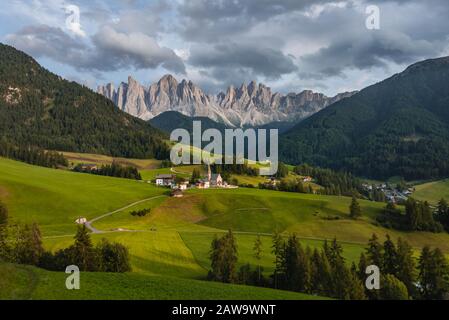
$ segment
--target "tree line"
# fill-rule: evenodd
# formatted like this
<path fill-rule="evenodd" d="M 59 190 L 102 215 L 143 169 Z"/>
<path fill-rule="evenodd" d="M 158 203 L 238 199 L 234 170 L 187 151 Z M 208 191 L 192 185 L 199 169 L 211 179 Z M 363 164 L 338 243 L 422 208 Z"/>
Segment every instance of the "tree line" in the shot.
<path fill-rule="evenodd" d="M 0 99 L 0 131 L 5 139 L 9 142 L 16 145 L 32 145 L 48 150 L 56 150 L 110 155 L 116 157 L 169 159 L 170 151 L 169 145 L 164 141 L 168 136 L 145 121 L 131 116 L 120 110 L 108 99 L 77 83 L 67 81 L 43 68 L 34 60 L 25 54 L 9 46 L 0 44 L 0 97 L 3 97 L 10 93 L 9 87 L 16 88 L 21 92 L 17 96 L 16 103 L 11 103 L 4 99 Z"/>
<path fill-rule="evenodd" d="M 100 272 L 126 272 L 131 271 L 131 266 L 129 260 L 129 253 L 127 248 L 121 244 L 102 239 L 98 244 L 94 246 L 86 227 L 84 225 L 78 227 L 77 232 L 74 238 L 74 244 L 67 248 L 56 251 L 55 253 L 45 250 L 43 246 L 41 232 L 38 224 L 18 224 L 10 225 L 8 222 L 8 211 L 5 205 L 0 202 L 0 261 L 19 264 L 33 265 L 45 269 L 53 271 L 63 271 L 68 265 L 77 265 L 81 271 Z"/>
<path fill-rule="evenodd" d="M 146 209 L 138 210 L 134 210 L 129 213 L 133 216 L 135 216 L 141 217 L 145 216 L 151 212 L 151 209 L 149 208 L 144 208 Z"/>
<path fill-rule="evenodd" d="M 322 193 L 328 195 L 340 195 L 351 196 L 355 194 L 359 194 L 363 192 L 362 184 L 361 181 L 350 173 L 331 170 L 317 167 L 313 167 L 307 164 L 303 164 L 296 166 L 293 170 L 296 174 L 304 176 L 309 176 L 313 177 L 317 184 L 323 187 Z"/>
<path fill-rule="evenodd" d="M 53 151 L 48 151 L 41 149 L 37 147 L 29 146 L 15 146 L 9 143 L 3 138 L 0 142 L 0 156 L 24 162 L 30 164 L 45 167 L 53 168 L 64 167 L 68 167 L 68 161 L 63 154 Z"/>
<path fill-rule="evenodd" d="M 419 201 L 409 197 L 405 203 L 405 214 L 393 203 L 388 203 L 380 215 L 375 219 L 385 227 L 399 230 L 410 231 L 427 231 L 437 233 L 443 232 L 445 229 L 449 231 L 449 213 L 447 209 L 447 204 L 444 199 L 440 201 L 436 212 L 433 210 L 427 201 Z"/>
<path fill-rule="evenodd" d="M 271 184 L 259 184 L 259 188 L 264 189 L 268 189 L 280 191 L 328 195 L 349 196 L 356 196 L 358 199 L 363 197 L 375 201 L 385 201 L 385 197 L 377 194 L 374 195 L 368 192 L 363 188 L 361 180 L 354 176 L 350 173 L 321 168 L 317 167 L 313 167 L 307 164 L 302 164 L 293 168 L 293 172 L 299 176 L 312 177 L 317 185 L 322 187 L 314 189 L 311 185 L 306 183 L 301 179 L 282 179 L 288 175 L 288 167 L 282 164 L 281 163 L 276 178 L 281 179 L 279 183 L 275 185 Z"/>
<path fill-rule="evenodd" d="M 358 263 L 348 263 L 343 255 L 343 249 L 336 239 L 330 242 L 325 241 L 321 249 L 303 246 L 296 235 L 290 235 L 286 238 L 282 237 L 280 233 L 275 233 L 272 238 L 271 252 L 274 256 L 274 272 L 267 277 L 260 265 L 260 261 L 264 252 L 259 235 L 254 244 L 254 256 L 259 263 L 255 268 L 247 263 L 238 268 L 238 249 L 234 233 L 230 231 L 221 237 L 216 237 L 212 240 L 210 252 L 211 267 L 207 279 L 214 281 L 268 287 L 348 300 L 361 300 L 368 299 L 377 300 L 442 299 L 448 296 L 449 284 L 449 269 L 447 261 L 440 249 L 431 249 L 427 246 L 423 248 L 418 259 L 414 258 L 413 251 L 410 245 L 400 237 L 395 244 L 388 235 L 382 244 L 374 233 L 364 252 L 360 255 Z M 380 290 L 369 290 L 365 284 L 368 276 L 366 267 L 376 265 L 380 271 Z"/>
<path fill-rule="evenodd" d="M 86 168 L 83 164 L 79 164 L 74 167 L 73 171 L 77 172 L 88 173 L 98 175 L 116 177 L 129 179 L 142 180 L 141 174 L 139 172 L 137 168 L 130 166 L 123 166 L 118 163 L 114 162 L 110 165 L 104 165 L 99 168 L 92 169 Z"/>

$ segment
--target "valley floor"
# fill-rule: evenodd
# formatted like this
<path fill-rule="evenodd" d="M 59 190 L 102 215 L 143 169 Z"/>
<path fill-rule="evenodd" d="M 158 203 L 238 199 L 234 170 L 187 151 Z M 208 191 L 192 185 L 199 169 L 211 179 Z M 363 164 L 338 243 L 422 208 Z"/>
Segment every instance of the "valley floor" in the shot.
<path fill-rule="evenodd" d="M 253 256 L 254 241 L 259 234 L 262 240 L 262 258 L 260 264 L 268 276 L 273 270 L 274 257 L 271 252 L 271 236 L 276 231 L 286 234 L 296 233 L 303 244 L 312 247 L 320 247 L 325 239 L 337 238 L 343 246 L 345 257 L 349 263 L 357 260 L 371 235 L 375 233 L 382 239 L 389 233 L 393 239 L 401 237 L 407 240 L 417 251 L 425 245 L 440 248 L 449 255 L 449 234 L 409 233 L 385 229 L 375 224 L 375 218 L 385 204 L 360 200 L 363 216 L 360 220 L 349 220 L 348 209 L 351 199 L 344 197 L 324 196 L 242 188 L 231 190 L 192 190 L 187 192 L 183 198 L 172 198 L 167 195 L 167 190 L 143 182 L 42 168 L 0 158 L 0 199 L 8 206 L 12 222 L 37 222 L 42 228 L 45 248 L 52 250 L 60 249 L 71 245 L 76 228 L 75 220 L 82 216 L 90 220 L 101 217 L 92 223 L 92 227 L 102 232 L 91 236 L 95 243 L 105 238 L 122 243 L 129 248 L 133 272 L 126 274 L 85 273 L 84 288 L 75 294 L 64 287 L 66 274 L 43 271 L 32 267 L 7 265 L 0 265 L 1 272 L 8 275 L 0 280 L 0 299 L 78 299 L 119 299 L 123 298 L 140 299 L 299 299 L 315 297 L 266 289 L 226 285 L 201 281 L 205 278 L 210 266 L 209 255 L 210 243 L 214 236 L 232 228 L 236 235 L 239 255 L 239 266 L 248 263 L 255 266 L 258 262 Z M 151 208 L 151 213 L 144 217 L 133 217 L 129 211 Z"/>

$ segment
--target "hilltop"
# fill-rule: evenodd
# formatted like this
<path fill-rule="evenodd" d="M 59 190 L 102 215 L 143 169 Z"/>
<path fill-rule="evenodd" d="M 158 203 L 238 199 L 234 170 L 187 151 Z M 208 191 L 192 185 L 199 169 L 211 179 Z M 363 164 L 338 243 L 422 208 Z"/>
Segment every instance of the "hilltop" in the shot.
<path fill-rule="evenodd" d="M 43 68 L 32 58 L 24 53 L 6 45 L 0 44 L 0 132 L 2 139 L 16 145 L 36 146 L 47 149 L 108 154 L 114 156 L 141 158 L 145 157 L 167 158 L 168 150 L 164 141 L 165 135 L 160 131 L 144 121 L 133 117 L 117 109 L 109 100 L 85 87 L 73 82 L 67 81 Z"/>
<path fill-rule="evenodd" d="M 357 175 L 381 179 L 393 176 L 402 176 L 410 180 L 443 177 L 449 175 L 449 168 L 447 160 L 449 156 L 449 84 L 449 57 L 422 61 L 409 67 L 405 71 L 367 88 L 353 96 L 338 102 L 321 111 L 295 126 L 280 139 L 280 151 L 282 160 L 289 163 L 301 163 L 305 162 L 321 166 L 347 170 Z"/>

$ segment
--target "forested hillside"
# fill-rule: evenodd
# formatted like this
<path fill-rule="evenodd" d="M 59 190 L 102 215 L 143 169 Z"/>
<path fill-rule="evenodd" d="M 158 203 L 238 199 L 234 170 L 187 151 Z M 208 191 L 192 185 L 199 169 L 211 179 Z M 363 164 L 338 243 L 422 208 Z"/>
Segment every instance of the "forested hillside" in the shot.
<path fill-rule="evenodd" d="M 168 149 L 163 140 L 164 134 L 147 123 L 118 110 L 109 100 L 85 87 L 73 82 L 67 81 L 51 73 L 43 68 L 31 57 L 9 46 L 0 44 L 0 134 L 3 140 L 18 146 L 29 145 L 47 149 L 105 154 L 115 156 L 142 158 L 168 158 Z"/>
<path fill-rule="evenodd" d="M 358 175 L 377 178 L 385 178 L 393 176 L 402 176 L 408 179 L 425 179 L 449 176 L 449 57 L 422 61 L 409 67 L 405 71 L 370 87 L 351 97 L 338 102 L 298 124 L 284 135 L 280 141 L 281 159 L 286 162 L 296 164 L 305 162 L 320 166 L 346 170 Z"/>

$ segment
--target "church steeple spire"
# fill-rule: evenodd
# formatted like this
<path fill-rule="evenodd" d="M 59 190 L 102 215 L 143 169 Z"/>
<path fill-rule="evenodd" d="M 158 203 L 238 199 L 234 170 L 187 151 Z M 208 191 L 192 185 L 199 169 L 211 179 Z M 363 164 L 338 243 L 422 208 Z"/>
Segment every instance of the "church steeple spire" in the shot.
<path fill-rule="evenodd" d="M 210 183 L 211 179 L 211 171 L 210 164 L 208 161 L 208 180 Z"/>

